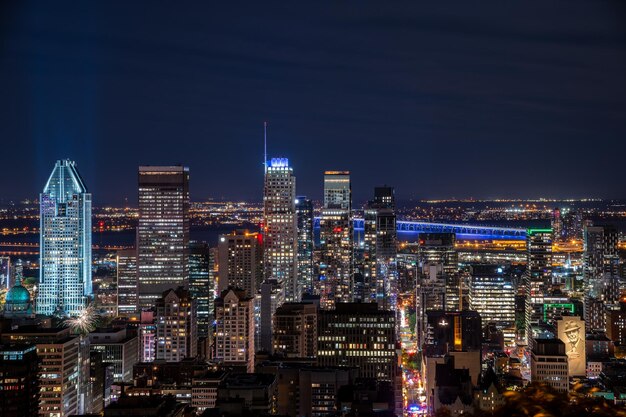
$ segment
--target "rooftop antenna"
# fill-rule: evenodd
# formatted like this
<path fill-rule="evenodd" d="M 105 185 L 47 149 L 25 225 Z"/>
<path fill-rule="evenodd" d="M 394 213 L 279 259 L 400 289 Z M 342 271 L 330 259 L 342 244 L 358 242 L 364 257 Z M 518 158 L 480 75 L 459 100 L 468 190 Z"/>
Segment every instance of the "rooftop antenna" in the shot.
<path fill-rule="evenodd" d="M 265 174 L 267 171 L 267 129 L 268 123 L 266 120 L 264 123 L 264 162 Z"/>

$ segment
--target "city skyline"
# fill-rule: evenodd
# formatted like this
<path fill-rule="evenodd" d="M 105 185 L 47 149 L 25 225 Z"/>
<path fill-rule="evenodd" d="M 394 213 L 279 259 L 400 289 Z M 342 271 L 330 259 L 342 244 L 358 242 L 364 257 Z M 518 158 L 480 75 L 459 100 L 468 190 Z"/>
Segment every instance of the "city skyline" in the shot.
<path fill-rule="evenodd" d="M 615 3 L 572 2 L 566 8 L 545 4 L 532 13 L 519 4 L 474 8 L 459 2 L 454 7 L 403 5 L 383 13 L 371 3 L 308 10 L 296 4 L 276 10 L 253 4 L 245 15 L 227 5 L 179 8 L 180 19 L 172 20 L 166 6 L 143 7 L 139 3 L 119 14 L 113 5 L 85 5 L 81 8 L 17 5 L 6 7 L 0 66 L 0 85 L 4 92 L 0 113 L 0 134 L 9 145 L 0 158 L 0 176 L 20 172 L 12 186 L 3 188 L 3 200 L 32 199 L 52 160 L 67 158 L 77 161 L 98 205 L 136 200 L 130 179 L 139 164 L 183 164 L 192 168 L 192 200 L 218 198 L 260 200 L 263 156 L 263 121 L 269 121 L 269 155 L 289 158 L 299 176 L 299 192 L 318 201 L 323 170 L 351 170 L 356 201 L 365 201 L 372 187 L 388 183 L 396 187 L 398 200 L 421 198 L 570 197 L 626 198 L 620 184 L 619 157 L 625 150 L 626 69 L 624 29 L 614 17 L 623 7 Z"/>

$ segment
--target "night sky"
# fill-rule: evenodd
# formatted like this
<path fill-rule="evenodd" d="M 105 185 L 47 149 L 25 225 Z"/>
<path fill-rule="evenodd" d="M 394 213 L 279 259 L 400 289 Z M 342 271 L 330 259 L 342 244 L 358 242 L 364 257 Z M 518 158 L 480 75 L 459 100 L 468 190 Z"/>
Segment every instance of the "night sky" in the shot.
<path fill-rule="evenodd" d="M 269 155 L 289 158 L 297 175 L 298 193 L 321 198 L 324 169 L 351 169 L 356 203 L 370 197 L 376 184 L 395 184 L 399 199 L 455 197 L 626 197 L 626 14 L 622 1 L 457 2 L 289 2 L 159 2 L 16 2 L 0 6 L 0 200 L 37 198 L 57 158 L 74 158 L 97 204 L 136 202 L 138 164 L 185 164 L 191 168 L 191 199 L 224 198 L 260 200 L 262 191 L 263 120 L 269 120 Z"/>

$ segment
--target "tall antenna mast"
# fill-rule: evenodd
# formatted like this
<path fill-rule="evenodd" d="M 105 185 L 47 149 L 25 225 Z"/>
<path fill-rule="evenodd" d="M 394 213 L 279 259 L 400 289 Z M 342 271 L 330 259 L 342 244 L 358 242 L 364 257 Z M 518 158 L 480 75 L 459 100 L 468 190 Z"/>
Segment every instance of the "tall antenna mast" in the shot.
<path fill-rule="evenodd" d="M 266 120 L 264 123 L 264 162 L 265 174 L 267 171 L 267 127 L 268 123 Z"/>

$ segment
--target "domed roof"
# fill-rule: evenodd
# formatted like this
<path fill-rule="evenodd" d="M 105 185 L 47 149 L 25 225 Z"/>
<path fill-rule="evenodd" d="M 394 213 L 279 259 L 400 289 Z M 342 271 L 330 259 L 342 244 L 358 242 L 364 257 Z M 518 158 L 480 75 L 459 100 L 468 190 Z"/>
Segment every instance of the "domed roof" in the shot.
<path fill-rule="evenodd" d="M 25 304 L 29 303 L 31 299 L 29 291 L 24 287 L 20 284 L 16 284 L 9 290 L 7 294 L 5 299 L 6 303 L 17 304 Z"/>

